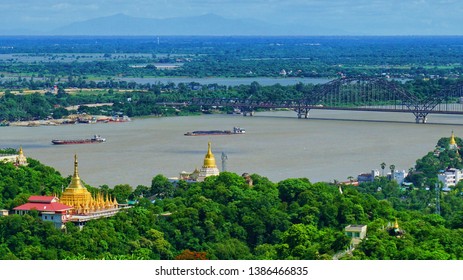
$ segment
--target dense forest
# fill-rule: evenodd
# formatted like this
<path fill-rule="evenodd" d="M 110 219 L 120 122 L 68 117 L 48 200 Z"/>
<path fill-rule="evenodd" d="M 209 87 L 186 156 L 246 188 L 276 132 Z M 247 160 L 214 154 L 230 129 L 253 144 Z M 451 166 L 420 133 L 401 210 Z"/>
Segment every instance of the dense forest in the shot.
<path fill-rule="evenodd" d="M 182 181 L 174 184 L 161 174 L 154 176 L 151 186 L 118 185 L 111 188 L 105 185 L 97 187 L 87 186 L 91 192 L 101 191 L 115 196 L 119 202 L 134 200 L 138 203 L 132 208 L 124 210 L 114 217 L 90 221 L 80 230 L 71 223 L 67 223 L 65 232 L 58 230 L 49 222 L 43 222 L 35 212 L 25 216 L 13 215 L 0 218 L 0 256 L 4 259 L 217 259 L 225 260 L 246 259 L 278 260 L 316 259 L 379 259 L 383 260 L 416 259 L 463 259 L 463 199 L 461 182 L 449 192 L 439 192 L 441 211 L 436 213 L 436 192 L 433 188 L 438 173 L 425 171 L 437 163 L 443 166 L 461 166 L 461 157 L 451 150 L 447 150 L 430 160 L 428 155 L 418 160 L 413 173 L 421 176 L 420 184 L 403 187 L 385 177 L 378 177 L 373 183 L 365 183 L 355 186 L 319 182 L 313 184 L 308 178 L 290 178 L 276 183 L 256 174 L 251 174 L 252 184 L 239 175 L 224 171 L 218 176 L 208 177 L 204 182 L 188 183 Z M 68 184 L 70 178 L 62 178 L 58 172 L 32 159 L 28 159 L 30 165 L 17 167 L 9 163 L 0 163 L 0 207 L 9 209 L 25 202 L 30 194 L 52 195 L 61 193 L 61 186 Z M 368 226 L 367 236 L 353 252 L 348 250 L 351 240 L 344 234 L 344 227 L 350 224 L 364 224 Z M 437 145 L 448 146 L 449 138 L 442 138 Z M 398 221 L 400 234 L 393 230 L 394 221 Z M 457 143 L 463 142 L 457 137 Z"/>

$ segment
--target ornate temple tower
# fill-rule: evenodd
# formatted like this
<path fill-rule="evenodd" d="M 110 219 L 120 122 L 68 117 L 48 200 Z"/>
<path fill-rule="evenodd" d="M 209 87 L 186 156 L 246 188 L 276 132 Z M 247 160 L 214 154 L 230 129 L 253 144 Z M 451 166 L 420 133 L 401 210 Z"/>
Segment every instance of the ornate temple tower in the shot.
<path fill-rule="evenodd" d="M 75 155 L 74 164 L 74 173 L 70 183 L 61 196 L 60 203 L 73 207 L 73 214 L 89 214 L 98 211 L 117 208 L 118 205 L 116 199 L 110 200 L 108 197 L 104 198 L 103 195 L 99 194 L 95 197 L 92 197 L 91 193 L 87 189 L 82 183 L 79 176 L 78 169 L 78 164 L 77 155 Z"/>
<path fill-rule="evenodd" d="M 458 147 L 456 142 L 455 140 L 454 133 L 453 130 L 450 138 L 449 147 L 449 149 L 456 150 L 458 150 Z"/>
<path fill-rule="evenodd" d="M 204 181 L 205 178 L 211 176 L 216 176 L 220 174 L 219 169 L 217 168 L 215 159 L 214 155 L 211 150 L 211 142 L 208 142 L 208 150 L 206 156 L 205 154 L 204 162 L 202 167 L 199 171 L 199 175 L 198 176 L 197 181 Z"/>
<path fill-rule="evenodd" d="M 19 151 L 17 158 L 16 157 L 16 161 L 15 164 L 19 166 L 24 166 L 28 165 L 26 156 L 24 155 L 23 150 L 21 145 Z"/>

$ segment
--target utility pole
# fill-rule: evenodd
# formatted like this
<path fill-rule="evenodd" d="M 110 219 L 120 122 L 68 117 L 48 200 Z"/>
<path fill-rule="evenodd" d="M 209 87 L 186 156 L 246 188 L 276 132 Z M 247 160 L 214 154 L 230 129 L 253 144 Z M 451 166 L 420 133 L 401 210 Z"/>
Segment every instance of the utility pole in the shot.
<path fill-rule="evenodd" d="M 435 184 L 436 198 L 436 214 L 440 215 L 441 214 L 440 203 L 440 187 L 439 183 L 437 183 Z"/>
<path fill-rule="evenodd" d="M 223 151 L 221 155 L 222 163 L 222 172 L 226 171 L 226 163 L 228 159 L 228 157 Z"/>

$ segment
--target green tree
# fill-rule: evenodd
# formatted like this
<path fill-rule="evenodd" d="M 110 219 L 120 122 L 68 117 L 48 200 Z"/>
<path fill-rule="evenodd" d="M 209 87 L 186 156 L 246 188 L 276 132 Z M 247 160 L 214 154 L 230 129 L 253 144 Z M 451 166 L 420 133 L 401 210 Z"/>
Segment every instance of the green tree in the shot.
<path fill-rule="evenodd" d="M 152 180 L 151 188 L 150 191 L 150 195 L 154 195 L 159 198 L 164 198 L 171 197 L 173 194 L 175 189 L 172 183 L 170 182 L 169 182 L 168 178 L 160 174 L 155 176 Z"/>
<path fill-rule="evenodd" d="M 120 203 L 126 202 L 131 194 L 132 194 L 132 188 L 130 185 L 126 184 L 119 184 L 121 185 L 116 185 L 113 190 L 113 194 L 117 201 Z"/>

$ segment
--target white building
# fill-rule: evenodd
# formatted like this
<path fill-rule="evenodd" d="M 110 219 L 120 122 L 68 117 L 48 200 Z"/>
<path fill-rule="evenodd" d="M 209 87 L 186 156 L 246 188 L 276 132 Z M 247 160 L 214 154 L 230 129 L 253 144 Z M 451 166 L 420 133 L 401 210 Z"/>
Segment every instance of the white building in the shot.
<path fill-rule="evenodd" d="M 352 241 L 352 245 L 356 246 L 366 237 L 367 231 L 367 225 L 349 225 L 345 227 L 345 233 L 348 237 L 352 238 L 351 243 Z"/>
<path fill-rule="evenodd" d="M 449 168 L 445 170 L 438 174 L 438 180 L 441 182 L 443 186 L 442 190 L 447 191 L 449 191 L 451 186 L 455 186 L 460 181 L 463 179 L 463 175 L 461 170 L 454 168 Z"/>
<path fill-rule="evenodd" d="M 395 170 L 393 176 L 393 180 L 394 180 L 400 185 L 402 185 L 403 184 L 405 179 L 408 175 L 408 174 L 409 173 L 404 170 L 400 171 L 399 170 Z"/>

